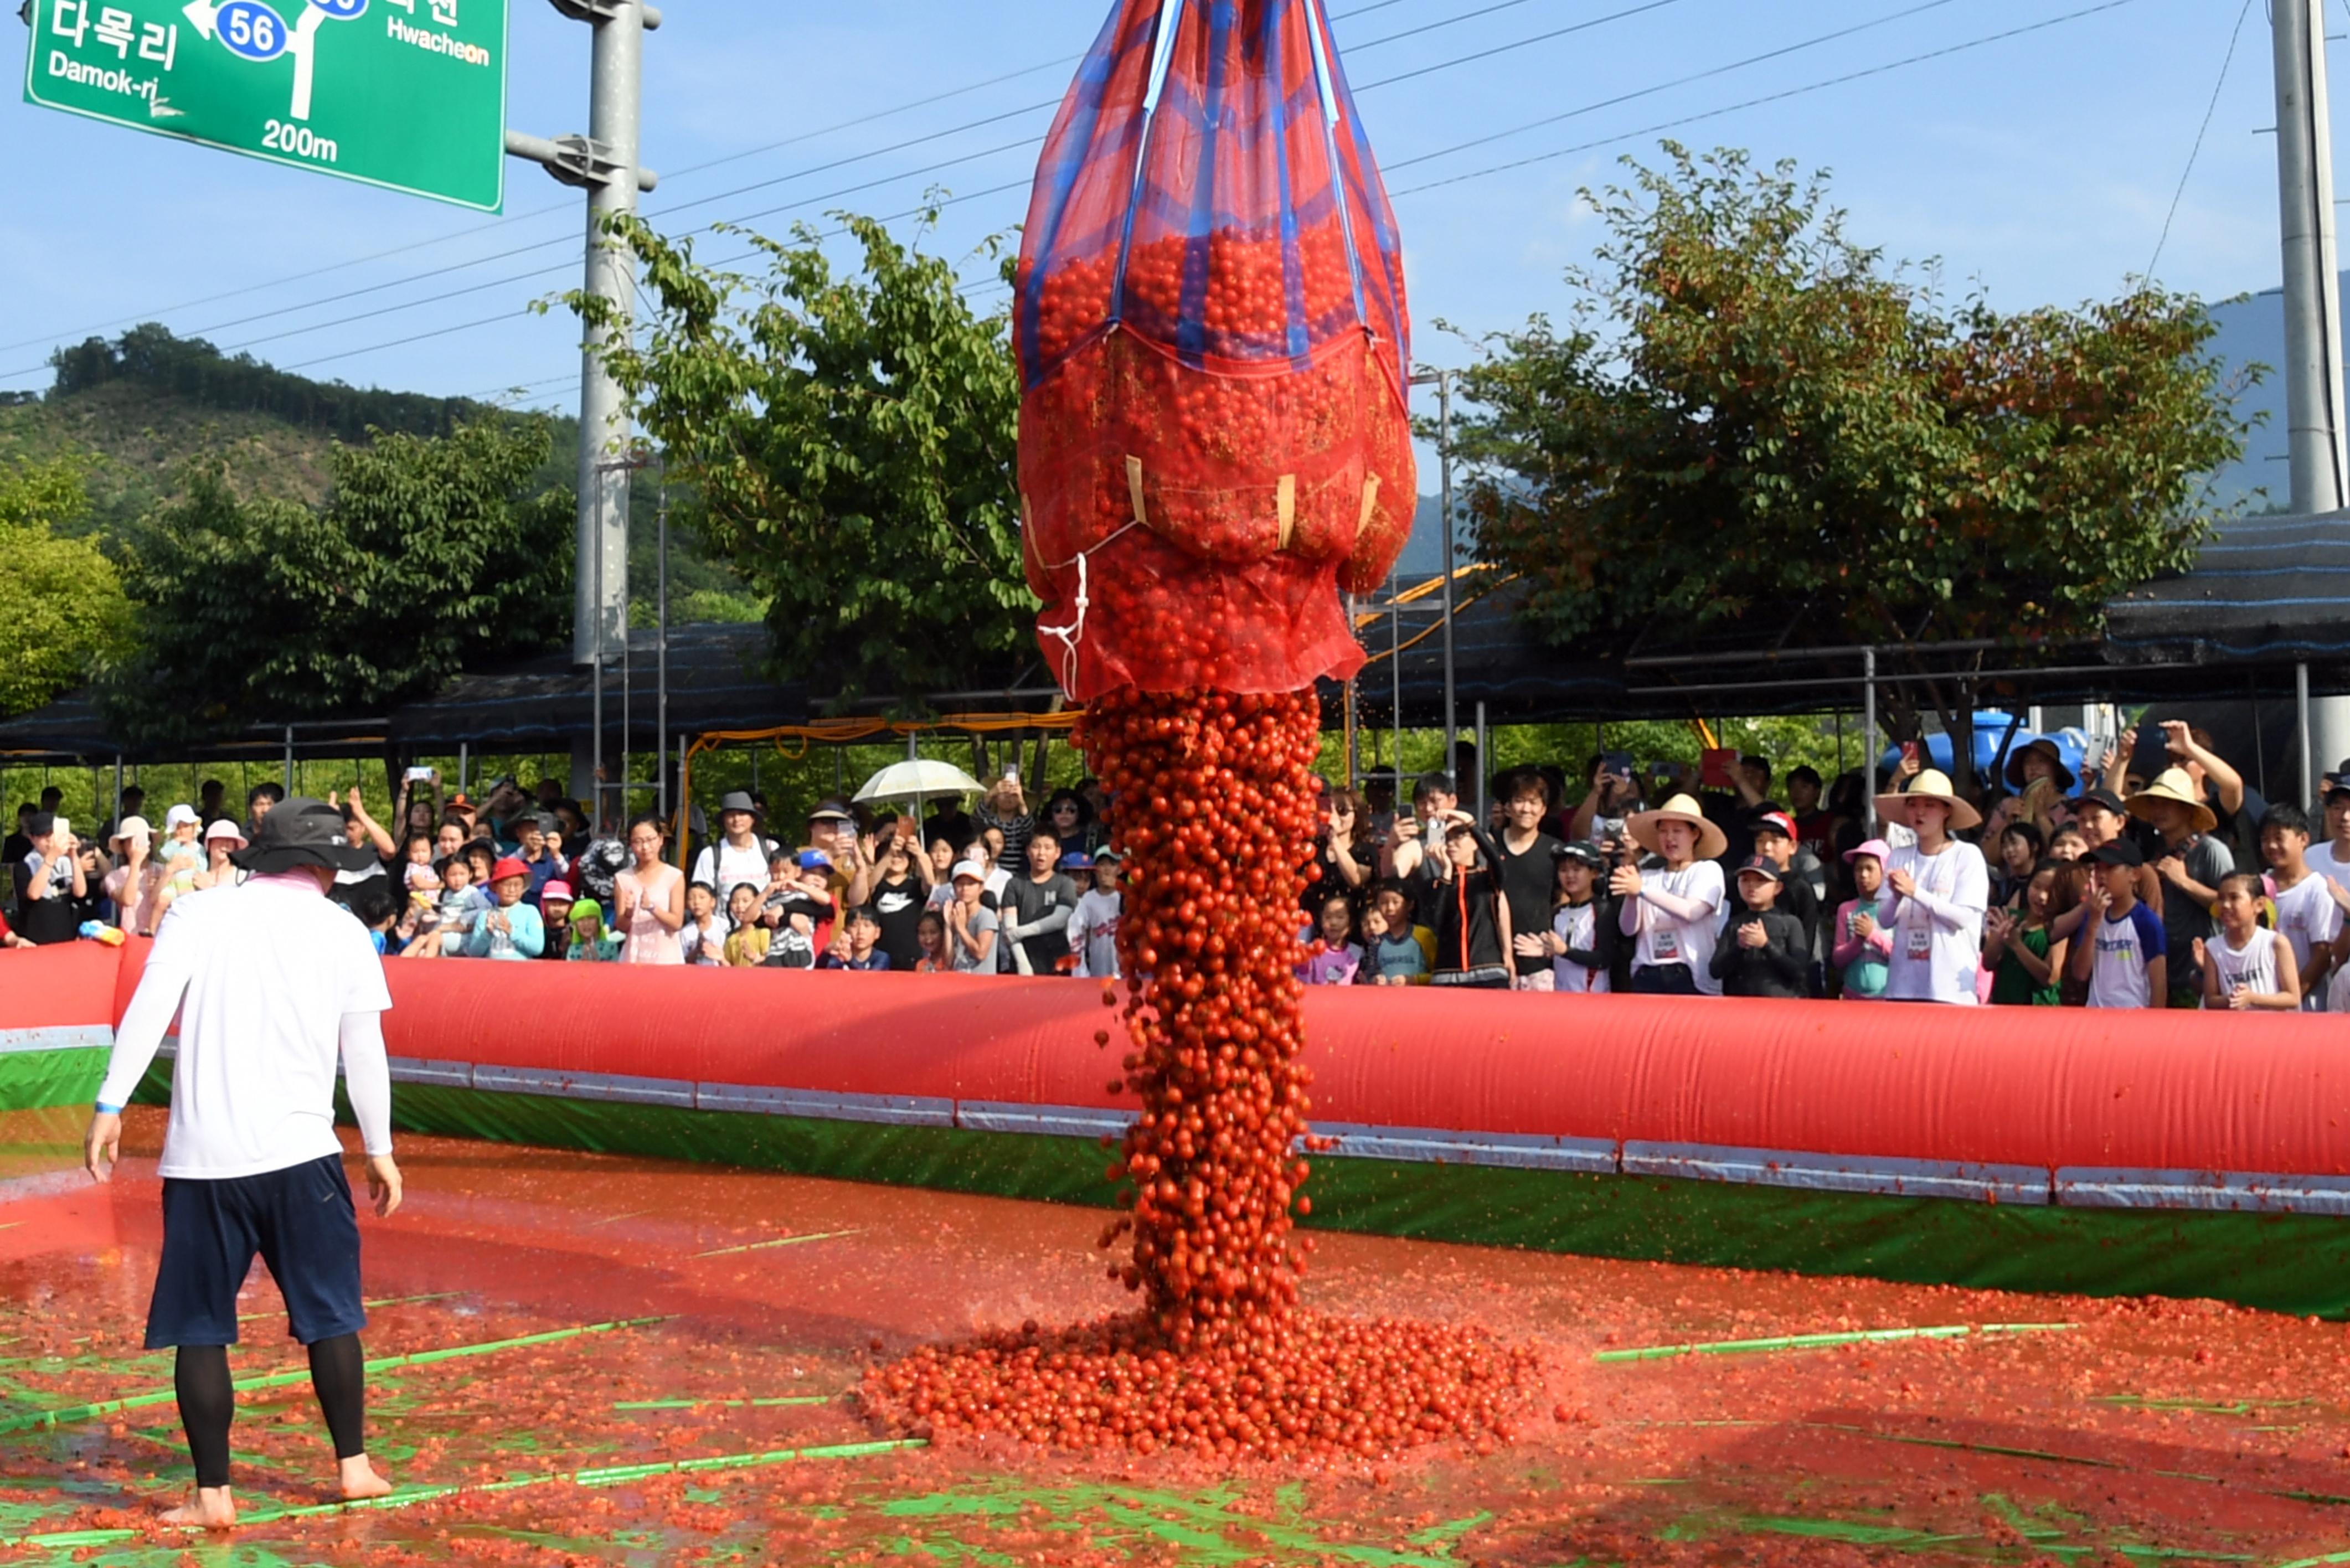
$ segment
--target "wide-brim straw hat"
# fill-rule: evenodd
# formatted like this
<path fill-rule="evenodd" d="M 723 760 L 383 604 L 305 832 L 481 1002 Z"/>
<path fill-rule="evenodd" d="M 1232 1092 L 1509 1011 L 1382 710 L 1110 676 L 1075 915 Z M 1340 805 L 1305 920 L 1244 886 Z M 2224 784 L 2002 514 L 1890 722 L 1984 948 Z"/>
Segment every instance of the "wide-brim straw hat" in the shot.
<path fill-rule="evenodd" d="M 2026 756 L 2036 753 L 2047 758 L 2054 768 L 2054 780 L 2059 794 L 2071 792 L 2076 781 L 2074 774 L 2064 763 L 2060 750 L 2053 740 L 2043 736 L 2033 740 L 2010 757 L 2005 771 L 2006 783 L 2019 790 L 2027 784 L 2022 764 Z"/>
<path fill-rule="evenodd" d="M 1916 775 L 1904 792 L 1877 795 L 1876 803 L 1878 815 L 1913 828 L 1912 808 L 1918 802 L 1929 799 L 1941 802 L 1950 809 L 1949 826 L 1955 831 L 1978 827 L 1982 820 L 1979 811 L 1955 793 L 1950 778 L 1939 769 L 1926 769 Z"/>
<path fill-rule="evenodd" d="M 2141 790 L 2127 797 L 2124 805 L 2131 815 L 2143 819 L 2150 818 L 2145 804 L 2158 800 L 2167 800 L 2189 807 L 2191 813 L 2194 832 L 2204 833 L 2213 832 L 2217 826 L 2217 814 L 2198 796 L 2191 778 L 2182 768 L 2167 768 Z"/>
<path fill-rule="evenodd" d="M 1728 841 L 1722 828 L 1704 817 L 1697 802 L 1686 794 L 1676 794 L 1659 808 L 1633 815 L 1626 819 L 1626 832 L 1638 846 L 1653 853 L 1659 853 L 1656 827 L 1666 821 L 1683 821 L 1698 829 L 1697 859 L 1713 859 L 1727 854 Z"/>

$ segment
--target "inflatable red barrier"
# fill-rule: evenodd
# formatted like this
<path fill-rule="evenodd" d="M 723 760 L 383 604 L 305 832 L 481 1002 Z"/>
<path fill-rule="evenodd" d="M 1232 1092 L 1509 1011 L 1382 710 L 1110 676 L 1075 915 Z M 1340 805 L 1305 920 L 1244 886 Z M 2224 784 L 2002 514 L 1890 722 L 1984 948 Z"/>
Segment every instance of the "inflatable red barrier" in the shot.
<path fill-rule="evenodd" d="M 1313 1176 L 1314 1223 L 1388 1233 L 1660 1260 L 2023 1289 L 2220 1297 L 2298 1314 L 2350 1314 L 2350 1034 L 2338 1018 L 1936 1008 L 1894 1004 L 1597 998 L 1334 988 L 1305 994 L 1313 1131 L 1328 1143 Z M 1126 1044 L 1098 984 L 1071 981 L 462 961 L 390 964 L 395 1116 L 411 1129 L 1033 1198 L 1107 1202 L 1098 1137 L 1119 1130 L 1132 1105 L 1107 1089 Z M 86 1105 L 145 954 L 138 943 L 0 954 L 0 1107 Z"/>
<path fill-rule="evenodd" d="M 1830 1155 L 1971 1165 L 2350 1177 L 2350 1027 L 2328 1015 L 2249 1018 L 2195 1012 L 1958 1009 L 1900 1004 L 1554 996 L 1330 987 L 1305 993 L 1315 1124 Z M 1097 1048 L 1091 1033 L 1115 1021 L 1096 983 L 1054 980 L 510 963 L 392 961 L 386 1038 L 395 1056 L 565 1074 L 1121 1112 L 1121 1097 L 1105 1093 L 1118 1046 Z M 5 956 L 12 982 L 0 992 L 0 1028 L 113 1021 L 136 983 L 145 943 L 119 950 L 88 944 Z"/>

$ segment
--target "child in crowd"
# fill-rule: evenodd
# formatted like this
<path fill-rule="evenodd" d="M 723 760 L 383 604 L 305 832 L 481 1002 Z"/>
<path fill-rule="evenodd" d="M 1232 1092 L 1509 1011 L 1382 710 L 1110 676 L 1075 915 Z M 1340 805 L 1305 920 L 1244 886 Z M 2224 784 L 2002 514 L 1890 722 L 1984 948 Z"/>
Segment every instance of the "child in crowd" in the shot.
<path fill-rule="evenodd" d="M 723 941 L 721 962 L 729 967 L 754 967 L 764 961 L 769 944 L 770 931 L 759 919 L 762 888 L 751 883 L 738 883 L 731 891 L 728 906 L 733 926 Z"/>
<path fill-rule="evenodd" d="M 2310 868 L 2305 858 L 2312 834 L 2305 814 L 2289 803 L 2272 805 L 2261 823 L 2261 850 L 2270 871 L 2267 884 L 2276 909 L 2278 929 L 2292 945 L 2304 999 L 2303 1007 L 2323 995 L 2335 938 L 2341 931 L 2345 916 L 2327 889 L 2333 885 Z"/>
<path fill-rule="evenodd" d="M 1984 965 L 1993 972 L 1990 1002 L 1996 1005 L 2058 1006 L 2068 943 L 2050 930 L 2064 891 L 2064 868 L 2053 861 L 2043 861 L 2024 883 L 2021 911 L 1995 908 L 1986 914 Z"/>
<path fill-rule="evenodd" d="M 1092 857 L 1091 886 L 1080 898 L 1067 929 L 1067 940 L 1078 961 L 1073 972 L 1078 977 L 1111 979 L 1119 977 L 1117 940 L 1122 912 L 1122 898 L 1118 880 L 1122 862 L 1115 850 L 1105 847 Z"/>
<path fill-rule="evenodd" d="M 1486 850 L 1491 842 L 1467 813 L 1456 810 L 1446 814 L 1450 824 L 1444 836 L 1445 867 L 1431 894 L 1437 950 L 1430 975 L 1430 984 L 1486 989 L 1508 989 L 1512 986 L 1510 912 Z"/>
<path fill-rule="evenodd" d="M 849 912 L 832 945 L 817 967 L 858 971 L 888 971 L 890 967 L 889 956 L 879 949 L 881 927 L 878 911 L 869 906 L 859 906 Z"/>
<path fill-rule="evenodd" d="M 570 907 L 570 939 L 567 953 L 567 961 L 618 962 L 621 946 L 621 937 L 604 929 L 600 904 L 593 898 L 578 898 Z"/>
<path fill-rule="evenodd" d="M 2202 976 L 2202 1005 L 2208 1010 L 2297 1011 L 2302 1005 L 2303 988 L 2292 943 L 2282 933 L 2262 929 L 2259 922 L 2264 889 L 2261 878 L 2248 872 L 2230 874 L 2220 879 L 2216 909 L 2219 929 L 2210 940 L 2196 939 L 2194 955 Z"/>
<path fill-rule="evenodd" d="M 918 921 L 917 934 L 920 954 L 914 965 L 914 971 L 924 974 L 952 972 L 953 959 L 947 950 L 947 927 L 945 916 L 936 909 L 924 909 Z"/>
<path fill-rule="evenodd" d="M 2067 864 L 2079 861 L 2087 854 L 2088 847 L 2085 836 L 2076 824 L 2066 823 L 2057 827 L 2047 838 L 2046 858 Z"/>
<path fill-rule="evenodd" d="M 194 808 L 183 803 L 172 805 L 166 817 L 166 840 L 156 852 L 164 884 L 174 896 L 194 890 L 195 877 L 204 867 L 205 857 L 199 839 L 203 824 Z"/>
<path fill-rule="evenodd" d="M 1884 887 L 1884 864 L 1891 850 L 1884 839 L 1872 838 L 1844 854 L 1856 895 L 1837 909 L 1833 926 L 1832 961 L 1840 978 L 1840 994 L 1849 1000 L 1882 999 L 1889 976 L 1889 961 L 1892 950 L 1892 902 Z"/>
<path fill-rule="evenodd" d="M 829 950 L 834 933 L 834 907 L 828 891 L 828 866 L 804 867 L 800 883 L 779 897 L 771 895 L 764 904 L 771 932 L 763 963 L 768 968 L 814 969 L 820 954 Z"/>
<path fill-rule="evenodd" d="M 2016 913 L 2024 906 L 2025 891 L 2044 855 L 2044 836 L 2031 820 L 2016 820 L 2002 827 L 1998 837 L 1999 863 L 1992 871 L 1991 907 Z"/>
<path fill-rule="evenodd" d="M 2134 842 L 2122 836 L 2108 841 L 2091 852 L 2092 880 L 2079 937 L 2073 944 L 2068 966 L 2074 978 L 2087 981 L 2086 1006 L 2104 1008 L 2162 1008 L 2168 1005 L 2167 937 L 2163 922 L 2137 895 L 2138 873 L 2145 861 Z"/>
<path fill-rule="evenodd" d="M 1354 983 L 1363 961 L 1363 949 L 1355 940 L 1352 904 L 1346 894 L 1333 894 L 1324 900 L 1319 915 L 1316 939 L 1307 949 L 1308 955 L 1297 971 L 1300 980 L 1307 985 L 1341 985 Z"/>
<path fill-rule="evenodd" d="M 1628 863 L 1612 872 L 1609 888 L 1620 899 L 1618 932 L 1636 940 L 1629 988 L 1639 994 L 1720 994 L 1721 988 L 1711 969 L 1720 911 L 1728 893 L 1719 858 L 1728 851 L 1723 829 L 1705 818 L 1695 799 L 1678 793 L 1661 807 L 1627 817 L 1626 831 L 1640 847 L 1664 858 L 1663 869 L 1647 871 Z"/>
<path fill-rule="evenodd" d="M 405 860 L 402 871 L 402 884 L 404 890 L 411 894 L 420 890 L 428 890 L 437 895 L 441 887 L 439 876 L 434 867 L 433 838 L 431 834 L 419 830 L 409 834 L 405 846 Z"/>
<path fill-rule="evenodd" d="M 686 894 L 687 916 L 678 933 L 680 950 L 687 964 L 720 964 L 723 962 L 723 945 L 732 925 L 718 910 L 715 888 L 709 883 L 697 881 L 689 885 Z"/>
<path fill-rule="evenodd" d="M 473 884 L 471 863 L 462 853 L 442 857 L 433 867 L 440 881 L 440 891 L 432 896 L 433 909 L 429 919 L 420 923 L 417 938 L 403 950 L 402 957 L 425 959 L 462 955 L 463 943 L 469 939 L 475 918 L 488 904 Z"/>
<path fill-rule="evenodd" d="M 1587 843 L 1559 841 L 1554 846 L 1554 907 L 1548 930 L 1518 935 L 1513 941 L 1519 956 L 1549 956 L 1552 966 L 1552 989 L 1555 993 L 1595 994 L 1609 992 L 1617 940 L 1613 909 L 1596 896 L 1597 879 L 1607 862 L 1596 846 Z"/>
<path fill-rule="evenodd" d="M 1410 897 L 1400 883 L 1390 880 L 1378 884 L 1360 927 L 1366 959 L 1357 981 L 1378 985 L 1425 984 L 1433 962 L 1434 935 L 1412 921 Z"/>
<path fill-rule="evenodd" d="M 541 912 L 523 901 L 530 881 L 529 867 L 518 857 L 509 857 L 494 863 L 491 887 L 495 904 L 477 914 L 464 948 L 467 956 L 509 961 L 535 959 L 544 950 L 545 936 Z"/>
<path fill-rule="evenodd" d="M 956 896 L 944 913 L 954 971 L 959 973 L 997 973 L 995 946 L 998 931 L 997 915 L 983 903 L 989 874 L 987 867 L 977 859 L 966 859 L 954 866 L 951 879 Z"/>
<path fill-rule="evenodd" d="M 1785 876 L 1773 857 L 1758 854 L 1749 858 L 1738 873 L 1737 890 L 1742 908 L 1730 915 L 1710 961 L 1711 974 L 1727 996 L 1791 999 L 1807 996 L 1810 964 L 1809 938 L 1798 918 L 1775 907 Z"/>
<path fill-rule="evenodd" d="M 567 958 L 567 936 L 570 927 L 570 914 L 575 899 L 574 889 L 567 880 L 551 878 L 540 887 L 537 906 L 541 912 L 545 941 L 540 956 L 544 961 L 563 961 Z"/>

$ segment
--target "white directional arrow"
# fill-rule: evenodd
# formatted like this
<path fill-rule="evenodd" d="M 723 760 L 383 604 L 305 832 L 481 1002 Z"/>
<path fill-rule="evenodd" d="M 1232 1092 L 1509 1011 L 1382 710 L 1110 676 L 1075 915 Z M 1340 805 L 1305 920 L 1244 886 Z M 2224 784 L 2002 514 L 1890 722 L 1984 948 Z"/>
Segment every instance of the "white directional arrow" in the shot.
<path fill-rule="evenodd" d="M 188 0 L 187 4 L 180 7 L 180 15 L 186 17 L 191 25 L 209 41 L 220 23 L 220 7 L 213 4 L 213 0 Z"/>
<path fill-rule="evenodd" d="M 151 97 L 150 109 L 151 119 L 182 117 L 185 111 L 169 106 L 169 100 L 160 94 Z"/>

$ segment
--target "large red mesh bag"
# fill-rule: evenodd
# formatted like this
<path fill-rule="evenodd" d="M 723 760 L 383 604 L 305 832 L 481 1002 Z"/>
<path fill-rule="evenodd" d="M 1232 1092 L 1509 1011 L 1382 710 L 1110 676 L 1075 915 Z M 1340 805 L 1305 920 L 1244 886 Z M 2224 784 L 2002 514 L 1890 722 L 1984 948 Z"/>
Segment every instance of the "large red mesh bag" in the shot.
<path fill-rule="evenodd" d="M 1406 403 L 1408 338 L 1400 253 L 1393 216 L 1330 39 L 1321 0 L 1122 0 L 1082 66 L 1048 139 L 1031 201 L 1017 277 L 1014 330 L 1024 381 L 1019 460 L 1027 579 L 1046 604 L 1038 637 L 1066 691 L 1080 701 L 1117 688 L 1284 692 L 1355 672 L 1363 659 L 1337 597 L 1383 580 L 1408 535 L 1417 493 Z"/>

